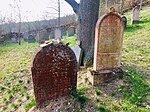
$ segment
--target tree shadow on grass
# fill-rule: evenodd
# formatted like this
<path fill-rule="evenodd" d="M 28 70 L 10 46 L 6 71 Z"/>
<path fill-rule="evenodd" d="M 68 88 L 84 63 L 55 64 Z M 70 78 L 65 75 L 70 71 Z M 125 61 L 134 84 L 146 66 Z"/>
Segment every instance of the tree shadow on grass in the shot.
<path fill-rule="evenodd" d="M 138 30 L 142 28 L 142 26 L 140 26 L 137 24 L 136 24 L 132 26 L 131 25 L 127 26 L 125 30 L 123 31 L 128 32 L 135 32 L 133 31 Z"/>
<path fill-rule="evenodd" d="M 144 21 L 139 21 L 132 25 L 128 25 L 124 31 L 127 32 L 134 32 L 136 30 L 142 29 L 143 28 L 142 25 L 150 22 L 149 20 L 142 20 Z"/>

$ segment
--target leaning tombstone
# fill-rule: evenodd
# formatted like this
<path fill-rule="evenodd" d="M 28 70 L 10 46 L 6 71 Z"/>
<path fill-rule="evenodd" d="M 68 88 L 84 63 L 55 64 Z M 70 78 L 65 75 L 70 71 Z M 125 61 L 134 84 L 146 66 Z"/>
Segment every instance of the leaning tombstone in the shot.
<path fill-rule="evenodd" d="M 121 57 L 122 45 L 123 39 L 124 25 L 121 17 L 118 15 L 112 12 L 109 13 L 104 15 L 98 20 L 96 27 L 95 35 L 95 39 L 94 58 L 94 63 L 93 70 L 89 71 L 88 70 L 87 76 L 90 82 L 94 85 L 105 82 L 108 82 L 114 79 L 123 74 L 123 72 L 121 68 L 120 69 Z"/>
<path fill-rule="evenodd" d="M 126 29 L 127 25 L 127 20 L 126 16 L 122 16 L 122 18 L 124 25 L 124 29 Z"/>
<path fill-rule="evenodd" d="M 68 45 L 62 42 L 50 42 L 48 43 L 43 44 L 39 45 L 41 46 L 36 53 L 34 57 L 31 70 L 32 70 L 32 75 L 34 90 L 35 98 L 37 107 L 42 107 L 47 103 L 58 98 L 69 97 L 70 93 L 76 90 L 77 78 L 77 61 L 74 53 Z"/>
<path fill-rule="evenodd" d="M 83 51 L 80 47 L 80 42 L 77 40 L 76 44 L 72 49 L 74 52 L 75 53 L 78 64 L 78 70 L 80 68 L 82 56 L 83 55 Z"/>
<path fill-rule="evenodd" d="M 139 21 L 140 10 L 138 6 L 135 6 L 132 11 L 132 15 L 131 24 L 138 23 Z"/>

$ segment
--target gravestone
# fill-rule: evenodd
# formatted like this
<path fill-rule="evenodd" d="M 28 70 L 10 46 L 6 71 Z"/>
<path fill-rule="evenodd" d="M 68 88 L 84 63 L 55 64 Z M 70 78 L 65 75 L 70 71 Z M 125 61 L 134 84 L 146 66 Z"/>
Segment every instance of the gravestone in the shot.
<path fill-rule="evenodd" d="M 121 59 L 122 43 L 123 39 L 124 25 L 122 19 L 119 15 L 116 14 L 111 12 L 102 16 L 98 21 L 96 27 L 95 35 L 95 39 L 94 58 L 94 63 L 93 70 L 88 72 L 87 75 L 89 79 L 90 82 L 94 85 L 98 84 L 102 82 L 106 82 L 110 81 L 115 78 L 121 75 L 123 72 L 120 68 Z"/>
<path fill-rule="evenodd" d="M 67 31 L 66 30 L 62 30 L 61 33 L 62 36 L 66 36 L 67 35 Z"/>
<path fill-rule="evenodd" d="M 124 25 L 124 29 L 126 29 L 127 25 L 127 20 L 126 16 L 122 16 L 122 18 Z"/>
<path fill-rule="evenodd" d="M 54 33 L 55 35 L 55 39 L 61 38 L 61 30 L 58 28 L 56 28 Z"/>
<path fill-rule="evenodd" d="M 35 42 L 36 40 L 34 36 L 33 35 L 29 35 L 27 39 L 27 40 L 30 44 L 30 42 Z"/>
<path fill-rule="evenodd" d="M 18 39 L 16 37 L 12 37 L 11 40 L 11 42 L 16 43 L 18 42 Z"/>
<path fill-rule="evenodd" d="M 16 43 L 18 42 L 18 34 L 16 33 L 10 33 L 11 42 Z"/>
<path fill-rule="evenodd" d="M 133 24 L 139 22 L 139 20 L 140 10 L 138 6 L 137 6 L 133 8 L 132 13 L 132 17 L 131 24 Z"/>
<path fill-rule="evenodd" d="M 61 42 L 49 42 L 51 43 L 43 44 L 41 45 L 34 57 L 31 70 L 32 70 L 32 74 L 34 89 L 36 104 L 39 107 L 52 100 L 66 96 L 70 96 L 69 95 L 72 91 L 76 89 L 77 77 L 77 61 L 74 53 L 68 45 Z"/>
<path fill-rule="evenodd" d="M 74 51 L 78 64 L 78 70 L 80 68 L 81 62 L 83 51 L 80 47 L 79 45 L 75 45 L 72 49 Z"/>
<path fill-rule="evenodd" d="M 54 31 L 51 31 L 49 36 L 50 36 L 51 39 L 55 38 L 54 33 Z"/>
<path fill-rule="evenodd" d="M 43 30 L 39 32 L 39 43 L 41 43 L 41 44 L 48 40 L 49 40 L 49 32 L 47 30 Z"/>
<path fill-rule="evenodd" d="M 68 30 L 68 37 L 73 36 L 74 36 L 75 32 L 75 28 L 74 27 L 70 27 Z"/>

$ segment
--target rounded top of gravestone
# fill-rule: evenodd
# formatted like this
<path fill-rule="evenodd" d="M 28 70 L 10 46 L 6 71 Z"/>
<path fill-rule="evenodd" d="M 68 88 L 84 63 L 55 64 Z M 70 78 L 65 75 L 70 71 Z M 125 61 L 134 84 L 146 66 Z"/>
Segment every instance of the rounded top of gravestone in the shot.
<path fill-rule="evenodd" d="M 43 44 L 41 44 L 39 48 L 37 50 L 34 56 L 33 60 L 32 67 L 34 66 L 36 68 L 41 68 L 42 66 L 43 65 L 43 67 L 46 66 L 46 68 L 50 65 L 43 64 L 44 63 L 53 63 L 53 65 L 55 61 L 53 60 L 57 59 L 63 62 L 68 62 L 72 60 L 76 63 L 74 64 L 77 64 L 77 61 L 74 53 L 72 49 L 68 46 L 69 44 L 70 43 L 66 43 L 62 41 L 59 39 L 56 41 L 47 41 Z M 43 62 L 41 63 L 40 63 L 37 67 L 37 61 Z M 68 61 L 65 61 L 66 60 Z"/>
<path fill-rule="evenodd" d="M 99 18 L 98 22 L 97 20 L 96 28 L 99 28 L 101 26 L 113 26 L 111 27 L 116 26 L 124 26 L 124 24 L 122 20 L 121 16 L 113 12 L 109 12 L 111 13 L 105 14 Z M 105 22 L 102 21 L 106 20 L 105 21 Z M 115 21 L 117 22 L 114 22 Z M 105 24 L 102 24 L 103 23 Z"/>
<path fill-rule="evenodd" d="M 133 10 L 139 10 L 140 7 L 139 6 L 135 6 L 134 8 L 133 6 Z"/>
<path fill-rule="evenodd" d="M 120 17 L 124 20 L 123 21 L 127 22 L 127 20 L 126 16 L 122 15 L 124 16 Z"/>

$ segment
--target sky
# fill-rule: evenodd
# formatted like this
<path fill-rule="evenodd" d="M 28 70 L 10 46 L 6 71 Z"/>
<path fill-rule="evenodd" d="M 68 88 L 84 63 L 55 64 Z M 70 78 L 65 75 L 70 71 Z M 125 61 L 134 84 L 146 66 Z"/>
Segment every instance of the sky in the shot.
<path fill-rule="evenodd" d="M 32 21 L 45 19 L 49 19 L 56 18 L 57 16 L 57 12 L 58 11 L 54 10 L 58 8 L 57 3 L 58 0 L 20 0 L 22 2 L 17 2 L 18 6 L 20 6 L 22 21 Z M 13 6 L 13 7 L 17 5 L 14 5 L 14 0 L 1 0 L 0 7 L 0 16 L 7 17 L 8 17 L 8 18 L 12 16 L 12 17 L 17 19 L 18 21 L 18 11 L 16 7 L 14 8 L 10 7 Z M 63 0 L 60 0 L 61 7 L 60 5 L 61 11 L 61 16 L 65 16 L 66 15 L 72 14 L 74 13 L 70 5 Z M 81 0 L 75 0 L 78 2 Z M 18 1 L 19 1 L 19 0 L 15 0 Z M 56 8 L 54 9 L 52 8 Z"/>

